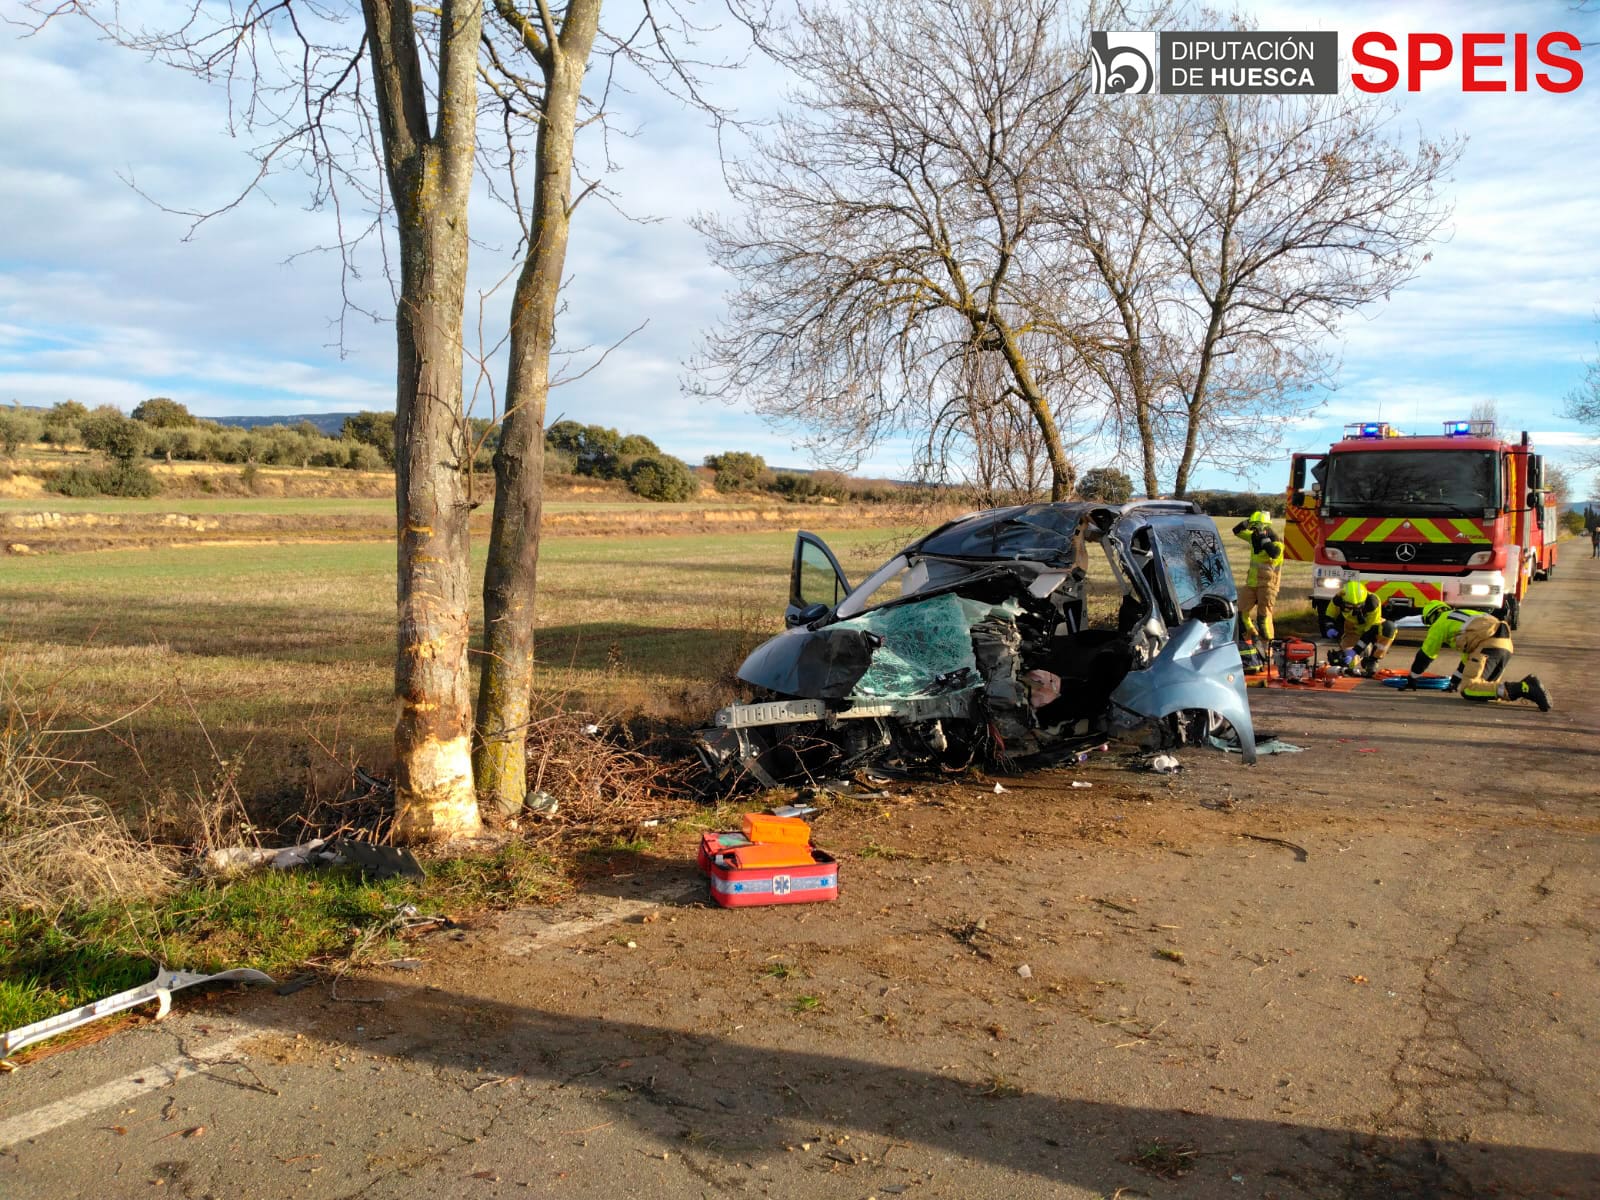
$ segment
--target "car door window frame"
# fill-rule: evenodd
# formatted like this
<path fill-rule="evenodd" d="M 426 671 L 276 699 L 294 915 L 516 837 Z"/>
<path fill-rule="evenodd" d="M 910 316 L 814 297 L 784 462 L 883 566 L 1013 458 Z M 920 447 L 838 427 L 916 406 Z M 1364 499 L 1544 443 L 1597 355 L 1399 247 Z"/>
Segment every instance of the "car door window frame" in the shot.
<path fill-rule="evenodd" d="M 819 536 L 806 531 L 798 531 L 792 558 L 789 602 L 785 618 L 792 623 L 801 612 L 813 605 L 825 603 L 830 613 L 852 592 L 847 577 L 835 554 Z M 808 546 L 818 551 L 835 577 L 832 597 L 806 597 L 802 589 L 804 569 L 807 565 L 806 550 Z M 823 564 L 811 562 L 811 570 L 820 570 Z"/>

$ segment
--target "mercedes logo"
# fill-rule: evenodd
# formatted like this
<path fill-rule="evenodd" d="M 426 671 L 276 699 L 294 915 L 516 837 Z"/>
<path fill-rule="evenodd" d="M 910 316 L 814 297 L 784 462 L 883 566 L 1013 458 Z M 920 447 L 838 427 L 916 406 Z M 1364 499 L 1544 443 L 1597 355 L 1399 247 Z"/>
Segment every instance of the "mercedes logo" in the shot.
<path fill-rule="evenodd" d="M 1396 558 L 1402 562 L 1412 562 L 1416 557 L 1418 552 L 1418 548 L 1415 544 L 1407 543 L 1402 543 L 1397 546 L 1395 550 Z"/>

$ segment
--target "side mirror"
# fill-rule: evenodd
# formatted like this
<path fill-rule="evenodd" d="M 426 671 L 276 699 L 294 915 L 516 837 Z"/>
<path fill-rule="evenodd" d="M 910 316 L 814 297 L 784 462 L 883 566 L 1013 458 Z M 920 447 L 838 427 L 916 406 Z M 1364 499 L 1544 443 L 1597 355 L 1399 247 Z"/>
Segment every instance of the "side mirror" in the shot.
<path fill-rule="evenodd" d="M 1290 504 L 1294 507 L 1304 507 L 1306 503 L 1306 493 L 1303 491 L 1294 491 L 1290 498 Z"/>
<path fill-rule="evenodd" d="M 1529 490 L 1526 503 L 1528 508 L 1539 508 L 1542 504 L 1542 491 L 1539 489 Z"/>
<path fill-rule="evenodd" d="M 1206 594 L 1192 607 L 1184 613 L 1185 619 L 1196 619 L 1208 624 L 1214 624 L 1233 619 L 1237 614 L 1237 607 L 1234 601 L 1216 594 Z"/>
<path fill-rule="evenodd" d="M 814 603 L 788 615 L 786 622 L 789 627 L 808 625 L 826 616 L 830 610 L 828 605 L 819 602 Z"/>

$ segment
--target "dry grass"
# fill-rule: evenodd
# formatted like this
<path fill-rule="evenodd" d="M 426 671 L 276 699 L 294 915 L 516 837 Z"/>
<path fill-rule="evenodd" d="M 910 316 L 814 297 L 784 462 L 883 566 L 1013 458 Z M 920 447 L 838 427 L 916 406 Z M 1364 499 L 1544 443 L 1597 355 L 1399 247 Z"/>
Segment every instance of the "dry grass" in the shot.
<path fill-rule="evenodd" d="M 68 907 L 89 907 L 110 902 L 147 900 L 165 891 L 176 879 L 169 854 L 148 842 L 137 839 L 100 799 L 77 790 L 75 780 L 84 765 L 61 756 L 62 735 L 50 733 L 47 720 L 18 706 L 0 678 L 0 905 L 39 912 L 53 917 Z"/>

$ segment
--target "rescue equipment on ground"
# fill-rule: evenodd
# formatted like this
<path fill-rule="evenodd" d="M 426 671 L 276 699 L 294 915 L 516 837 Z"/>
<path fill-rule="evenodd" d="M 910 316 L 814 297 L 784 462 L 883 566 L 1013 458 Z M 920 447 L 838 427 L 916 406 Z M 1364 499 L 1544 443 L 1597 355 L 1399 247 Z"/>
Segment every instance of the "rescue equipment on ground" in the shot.
<path fill-rule="evenodd" d="M 1450 681 L 1448 677 L 1435 675 L 1424 675 L 1416 677 L 1414 681 L 1405 673 L 1387 675 L 1379 681 L 1382 685 L 1400 690 L 1450 690 Z"/>
<path fill-rule="evenodd" d="M 838 898 L 838 866 L 836 858 L 812 846 L 810 824 L 797 818 L 751 813 L 743 817 L 740 831 L 708 832 L 702 835 L 697 861 L 708 877 L 711 899 L 724 908 L 814 902 Z"/>
<path fill-rule="evenodd" d="M 1317 654 L 1315 644 L 1298 638 L 1288 638 L 1272 642 L 1271 649 L 1273 666 L 1279 679 L 1287 683 L 1313 683 Z"/>

